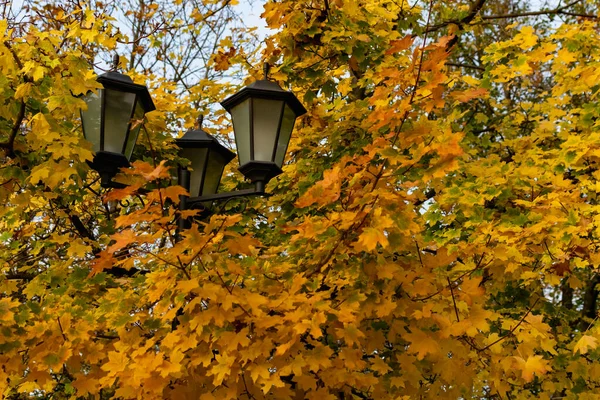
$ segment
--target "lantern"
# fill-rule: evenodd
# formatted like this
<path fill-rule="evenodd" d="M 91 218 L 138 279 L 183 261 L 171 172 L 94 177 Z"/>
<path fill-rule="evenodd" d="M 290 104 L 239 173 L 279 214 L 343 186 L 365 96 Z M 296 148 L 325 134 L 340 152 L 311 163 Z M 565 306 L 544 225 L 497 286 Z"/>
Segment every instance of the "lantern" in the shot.
<path fill-rule="evenodd" d="M 198 129 L 188 131 L 180 138 L 176 140 L 176 144 L 181 148 L 179 155 L 184 158 L 188 159 L 192 170 L 189 179 L 190 185 L 189 192 L 192 197 L 211 195 L 217 193 L 218 188 L 225 165 L 229 163 L 236 155 L 218 142 L 214 137 L 202 130 L 202 117 L 200 117 Z"/>
<path fill-rule="evenodd" d="M 96 153 L 90 166 L 101 174 L 103 186 L 111 186 L 111 180 L 120 168 L 128 166 L 145 114 L 155 108 L 149 92 L 146 86 L 133 83 L 129 76 L 116 72 L 109 72 L 99 76 L 97 80 L 104 87 L 95 93 L 91 92 L 83 97 L 88 106 L 86 111 L 81 111 L 83 130 L 85 138 L 92 143 L 92 150 Z"/>
<path fill-rule="evenodd" d="M 244 88 L 221 103 L 224 108 L 231 114 L 240 166 L 239 170 L 242 174 L 253 182 L 260 182 L 264 183 L 283 172 L 281 170 L 296 118 L 304 114 L 306 110 L 293 93 L 282 89 L 277 83 L 267 80 L 268 66 L 265 70 L 265 79 L 257 81 Z"/>

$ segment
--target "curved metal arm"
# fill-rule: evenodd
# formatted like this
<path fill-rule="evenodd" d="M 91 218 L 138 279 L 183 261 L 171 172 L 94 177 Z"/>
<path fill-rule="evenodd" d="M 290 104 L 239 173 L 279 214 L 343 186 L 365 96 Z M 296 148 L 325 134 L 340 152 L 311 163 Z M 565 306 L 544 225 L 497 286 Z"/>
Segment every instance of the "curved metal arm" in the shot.
<path fill-rule="evenodd" d="M 266 196 L 264 185 L 264 182 L 260 181 L 257 181 L 254 188 L 241 190 L 230 192 L 218 193 L 210 195 L 194 197 L 190 197 L 185 200 L 185 209 L 195 208 L 194 207 L 196 204 L 205 202 L 227 200 L 234 198 L 240 197 L 257 196 Z"/>

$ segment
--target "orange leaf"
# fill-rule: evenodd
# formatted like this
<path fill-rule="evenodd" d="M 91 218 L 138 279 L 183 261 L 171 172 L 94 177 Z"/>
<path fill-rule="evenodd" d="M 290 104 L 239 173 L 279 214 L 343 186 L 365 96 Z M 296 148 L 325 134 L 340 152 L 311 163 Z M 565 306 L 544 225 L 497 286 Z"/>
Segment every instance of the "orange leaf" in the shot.
<path fill-rule="evenodd" d="M 387 55 L 393 54 L 404 50 L 408 49 L 413 42 L 414 38 L 410 35 L 407 35 L 403 38 L 398 40 L 394 40 L 390 41 L 390 47 L 386 52 Z"/>
<path fill-rule="evenodd" d="M 484 97 L 488 95 L 488 90 L 481 88 L 477 88 L 475 89 L 471 89 L 464 91 L 458 92 L 454 92 L 450 95 L 459 102 L 467 102 L 472 99 L 477 98 Z"/>

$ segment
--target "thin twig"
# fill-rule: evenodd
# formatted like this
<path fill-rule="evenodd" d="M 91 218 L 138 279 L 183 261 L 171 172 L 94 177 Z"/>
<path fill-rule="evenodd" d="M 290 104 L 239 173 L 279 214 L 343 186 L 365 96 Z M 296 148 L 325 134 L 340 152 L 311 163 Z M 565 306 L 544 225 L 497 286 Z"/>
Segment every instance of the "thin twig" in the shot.
<path fill-rule="evenodd" d="M 64 332 L 60 319 L 60 317 L 57 317 L 57 320 L 61 334 L 63 338 L 63 342 L 67 342 L 67 338 Z"/>
<path fill-rule="evenodd" d="M 450 280 L 448 276 L 447 279 L 448 285 L 450 289 L 454 307 L 455 312 L 456 316 L 457 322 L 460 322 L 459 312 L 457 306 L 455 297 L 453 289 L 453 285 Z"/>
<path fill-rule="evenodd" d="M 537 298 L 533 304 L 522 317 L 515 326 L 511 328 L 508 332 L 490 344 L 482 348 L 477 350 L 481 352 L 484 351 L 498 343 L 514 333 L 515 330 L 522 324 L 525 319 L 536 305 L 539 302 L 540 298 Z"/>
<path fill-rule="evenodd" d="M 466 64 L 460 63 L 456 63 L 446 62 L 446 64 L 445 65 L 459 68 L 472 69 L 481 71 L 485 71 L 485 68 L 479 66 Z"/>

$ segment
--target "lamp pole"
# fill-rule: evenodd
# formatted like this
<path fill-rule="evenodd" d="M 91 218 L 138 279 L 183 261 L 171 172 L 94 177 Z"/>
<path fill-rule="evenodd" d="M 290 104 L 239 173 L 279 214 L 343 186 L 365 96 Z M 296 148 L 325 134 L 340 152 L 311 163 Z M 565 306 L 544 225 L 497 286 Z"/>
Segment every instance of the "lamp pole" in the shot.
<path fill-rule="evenodd" d="M 189 194 L 190 186 L 190 171 L 186 168 L 179 167 L 178 172 L 178 182 L 179 186 L 182 186 Z M 179 207 L 180 213 L 188 209 L 187 199 L 190 197 L 185 195 L 179 195 Z M 185 218 L 180 215 L 178 221 L 178 231 L 181 231 L 190 227 L 189 221 Z"/>

